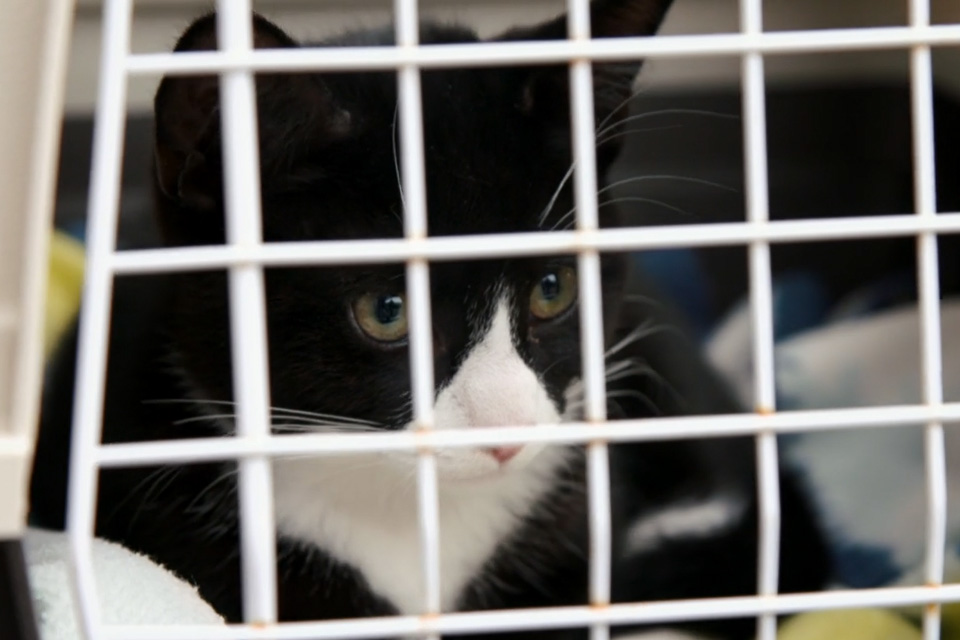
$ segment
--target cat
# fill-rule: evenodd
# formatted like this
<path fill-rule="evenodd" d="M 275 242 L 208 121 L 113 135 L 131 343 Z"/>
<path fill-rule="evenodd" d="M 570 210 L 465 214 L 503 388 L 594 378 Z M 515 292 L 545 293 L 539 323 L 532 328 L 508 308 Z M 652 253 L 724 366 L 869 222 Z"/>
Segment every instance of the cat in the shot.
<path fill-rule="evenodd" d="M 573 255 L 434 263 L 430 265 L 437 428 L 553 424 L 583 416 L 576 261 Z M 568 70 L 564 64 L 491 68 L 424 70 L 422 88 L 429 230 L 431 236 L 520 232 L 569 227 L 573 216 Z M 441 605 L 444 612 L 587 603 L 588 535 L 584 448 L 531 445 L 438 451 Z M 423 607 L 416 494 L 416 453 L 281 457 L 273 462 L 280 619 L 305 620 L 422 613 Z M 257 84 L 264 238 L 273 241 L 402 237 L 403 196 L 399 180 L 396 75 L 392 72 L 259 74 Z M 402 265 L 275 268 L 265 270 L 272 425 L 275 433 L 407 430 L 412 425 L 404 270 Z M 756 593 L 757 526 L 754 444 L 750 437 L 617 444 L 610 447 L 613 542 L 612 598 L 616 602 Z M 104 421 L 104 442 L 228 436 L 234 430 L 226 273 L 213 271 L 116 280 Z M 199 593 L 230 621 L 243 620 L 234 463 L 105 470 L 100 476 L 97 533 L 150 556 L 199 587 Z M 603 310 L 610 419 L 739 412 L 740 408 L 665 306 L 623 292 L 653 294 L 631 279 L 625 254 L 602 255 Z M 214 77 L 165 76 L 155 96 L 155 218 L 165 246 L 220 245 L 225 239 L 218 84 Z M 76 335 L 65 343 L 49 374 L 32 485 L 32 523 L 51 528 L 63 527 Z M 828 565 L 819 527 L 791 474 L 781 474 L 782 524 L 780 586 L 785 591 L 818 590 L 828 577 Z M 622 126 L 639 62 L 594 64 L 595 117 L 604 142 L 596 147 L 600 180 L 619 150 Z M 597 0 L 590 9 L 594 37 L 653 35 L 669 7 L 670 0 Z M 216 48 L 215 15 L 196 20 L 178 40 L 177 52 Z M 539 25 L 511 29 L 494 41 L 542 40 L 566 38 L 566 16 Z M 254 42 L 259 49 L 301 46 L 265 17 L 253 16 Z M 464 27 L 424 22 L 422 43 L 477 42 L 479 37 Z M 750 637 L 752 619 L 674 625 L 727 638 Z M 391 30 L 350 32 L 323 45 L 392 44 Z M 601 226 L 619 225 L 614 202 L 600 193 Z M 513 634 L 581 638 L 585 629 Z"/>

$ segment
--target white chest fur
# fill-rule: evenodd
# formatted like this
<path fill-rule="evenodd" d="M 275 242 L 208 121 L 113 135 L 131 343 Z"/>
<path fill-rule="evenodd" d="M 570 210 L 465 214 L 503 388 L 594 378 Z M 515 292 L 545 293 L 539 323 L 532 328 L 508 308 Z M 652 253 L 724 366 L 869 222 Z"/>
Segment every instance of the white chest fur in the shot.
<path fill-rule="evenodd" d="M 418 506 L 412 468 L 406 477 L 374 456 L 279 461 L 275 468 L 277 526 L 283 534 L 317 546 L 361 571 L 374 591 L 390 600 L 403 614 L 421 613 L 425 610 Z M 538 457 L 535 470 L 530 468 L 489 481 L 474 483 L 457 482 L 457 487 L 442 487 L 439 495 L 441 608 L 447 612 L 454 607 L 460 594 L 490 556 L 551 484 L 549 469 L 557 464 L 560 451 L 544 450 Z M 370 482 L 370 475 L 377 474 L 377 482 Z"/>
<path fill-rule="evenodd" d="M 375 592 L 391 601 L 404 615 L 425 612 L 415 454 L 368 454 L 348 456 L 278 460 L 275 464 L 275 498 L 279 533 L 317 546 L 359 570 Z M 554 482 L 555 472 L 563 463 L 567 450 L 558 447 L 540 448 L 529 445 L 503 466 L 487 453 L 478 450 L 456 449 L 438 451 L 441 609 L 447 611 L 455 607 L 459 596 L 498 547 L 511 534 Z M 561 419 L 538 378 L 515 351 L 505 300 L 500 300 L 487 333 L 475 345 L 452 380 L 437 397 L 435 412 L 436 428 L 465 428 L 504 425 L 535 425 L 556 423 Z"/>

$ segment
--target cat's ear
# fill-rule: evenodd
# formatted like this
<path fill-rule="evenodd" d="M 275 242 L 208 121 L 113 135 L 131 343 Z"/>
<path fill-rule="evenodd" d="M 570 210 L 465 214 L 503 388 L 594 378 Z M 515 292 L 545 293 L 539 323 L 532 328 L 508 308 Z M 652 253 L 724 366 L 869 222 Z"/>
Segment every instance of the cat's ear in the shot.
<path fill-rule="evenodd" d="M 673 0 L 596 0 L 590 5 L 591 35 L 595 38 L 649 36 L 656 33 Z M 524 113 L 540 120 L 553 121 L 565 127 L 569 124 L 569 80 L 567 65 L 524 69 L 516 97 L 516 107 Z M 594 110 L 597 123 L 614 121 L 620 109 L 625 112 L 633 90 L 633 84 L 642 64 L 642 60 L 625 60 L 621 62 L 594 63 Z M 521 41 L 563 40 L 567 38 L 567 15 L 562 15 L 548 22 L 530 27 L 515 28 L 501 35 L 496 40 Z"/>
<path fill-rule="evenodd" d="M 155 162 L 158 187 L 165 196 L 182 206 L 199 210 L 212 209 L 216 204 L 222 191 L 221 180 L 220 91 L 218 76 L 167 76 L 161 82 L 155 97 Z M 293 154 L 304 151 L 307 145 L 320 145 L 347 136 L 351 127 L 350 114 L 338 106 L 324 83 L 317 75 L 291 74 L 258 74 L 256 78 L 261 172 L 265 176 L 291 163 Z M 217 48 L 216 15 L 210 14 L 195 21 L 182 35 L 175 48 L 176 52 L 213 50 Z M 253 15 L 253 45 L 259 49 L 293 48 L 299 45 L 278 27 L 259 15 Z"/>

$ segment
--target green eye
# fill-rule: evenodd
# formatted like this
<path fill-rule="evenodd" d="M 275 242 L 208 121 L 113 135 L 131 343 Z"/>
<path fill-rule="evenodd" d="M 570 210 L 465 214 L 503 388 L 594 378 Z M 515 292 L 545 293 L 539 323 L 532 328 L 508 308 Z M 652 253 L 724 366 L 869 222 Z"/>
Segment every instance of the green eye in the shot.
<path fill-rule="evenodd" d="M 353 315 L 361 330 L 370 337 L 380 342 L 394 342 L 402 339 L 407 335 L 408 329 L 404 295 L 395 293 L 387 294 L 366 294 L 355 300 L 352 306 Z"/>
<path fill-rule="evenodd" d="M 571 307 L 577 297 L 577 279 L 576 274 L 572 268 L 563 267 L 559 269 L 545 273 L 540 280 L 533 288 L 530 298 L 530 311 L 537 319 L 546 320 L 556 317 Z"/>

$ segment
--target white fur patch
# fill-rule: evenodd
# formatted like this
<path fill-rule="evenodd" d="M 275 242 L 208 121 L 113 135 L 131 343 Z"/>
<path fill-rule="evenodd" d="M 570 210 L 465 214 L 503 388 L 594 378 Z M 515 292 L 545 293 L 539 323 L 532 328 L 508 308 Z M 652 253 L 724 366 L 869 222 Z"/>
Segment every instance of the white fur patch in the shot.
<path fill-rule="evenodd" d="M 635 554 L 655 549 L 665 540 L 691 538 L 704 538 L 731 529 L 740 521 L 746 510 L 746 503 L 741 499 L 730 496 L 718 496 L 702 502 L 667 507 L 637 519 L 630 527 L 626 535 L 626 553 Z"/>
<path fill-rule="evenodd" d="M 278 459 L 274 467 L 277 527 L 283 535 L 315 545 L 358 569 L 377 593 L 391 601 L 404 615 L 424 612 L 423 579 L 421 568 L 419 517 L 416 488 L 416 455 L 396 453 Z M 438 452 L 441 592 L 442 610 L 452 610 L 460 594 L 503 539 L 507 537 L 542 496 L 552 487 L 556 470 L 564 463 L 565 448 L 527 446 L 517 455 L 502 465 L 486 451 L 453 449 Z M 448 385 L 438 395 L 435 407 L 436 428 L 458 428 L 555 423 L 561 420 L 539 379 L 522 360 L 513 345 L 507 303 L 501 299 L 488 332 L 474 346 Z"/>

